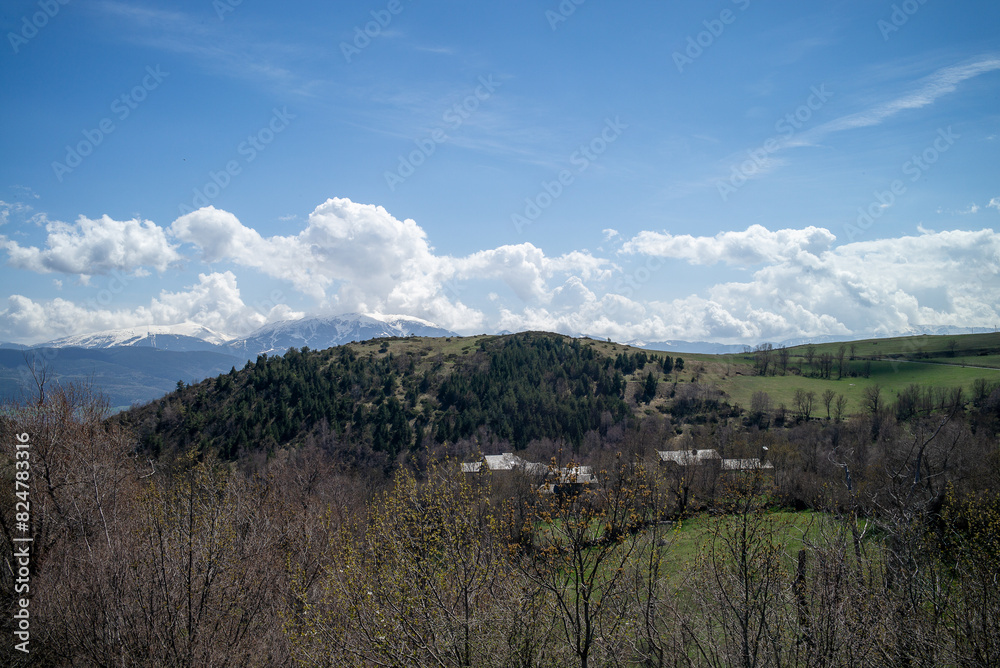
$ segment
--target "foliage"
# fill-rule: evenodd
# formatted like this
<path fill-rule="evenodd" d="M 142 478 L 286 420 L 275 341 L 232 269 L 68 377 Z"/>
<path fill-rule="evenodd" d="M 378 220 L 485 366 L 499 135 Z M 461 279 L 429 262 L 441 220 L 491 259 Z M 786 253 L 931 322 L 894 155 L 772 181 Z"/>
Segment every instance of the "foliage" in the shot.
<path fill-rule="evenodd" d="M 578 447 L 588 431 L 599 429 L 606 414 L 616 423 L 630 412 L 624 400 L 625 379 L 620 371 L 581 342 L 548 335 L 521 335 L 484 341 L 477 352 L 449 365 L 410 352 L 362 355 L 347 346 L 320 352 L 291 349 L 282 357 L 261 356 L 243 369 L 174 392 L 163 399 L 123 415 L 122 421 L 138 430 L 146 447 L 154 454 L 182 452 L 192 446 L 230 460 L 254 451 L 268 452 L 318 436 L 359 463 L 391 467 L 398 455 L 432 442 L 443 443 L 470 437 L 483 430 L 521 450 L 533 439 L 565 438 Z M 615 361 L 633 368 L 647 365 L 646 353 L 624 354 Z"/>

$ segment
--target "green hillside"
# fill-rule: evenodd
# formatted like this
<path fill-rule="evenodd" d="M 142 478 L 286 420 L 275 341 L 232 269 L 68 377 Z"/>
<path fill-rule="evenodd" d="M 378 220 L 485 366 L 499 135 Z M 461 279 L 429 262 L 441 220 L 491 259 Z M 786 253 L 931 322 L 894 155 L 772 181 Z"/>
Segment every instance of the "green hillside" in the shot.
<path fill-rule="evenodd" d="M 790 410 L 796 389 L 815 392 L 818 402 L 823 392 L 830 390 L 847 398 L 847 414 L 860 413 L 865 388 L 878 385 L 885 400 L 892 401 L 915 385 L 923 389 L 930 388 L 940 396 L 961 387 L 968 398 L 979 380 L 991 385 L 1000 384 L 1000 333 L 950 336 L 918 336 L 794 346 L 787 349 L 788 361 L 784 370 L 772 368 L 767 375 L 760 375 L 754 365 L 759 352 L 722 355 L 686 355 L 701 365 L 704 380 L 717 386 L 734 402 L 745 408 L 749 407 L 754 392 L 767 392 L 775 406 L 784 403 Z M 821 360 L 824 355 L 832 356 L 830 371 L 825 378 L 821 371 Z M 844 368 L 841 374 L 839 361 L 842 348 Z M 813 414 L 825 416 L 825 407 Z M 776 348 L 770 354 L 777 359 L 779 352 Z"/>
<path fill-rule="evenodd" d="M 563 439 L 578 448 L 585 434 L 621 421 L 631 412 L 625 398 L 629 381 L 654 361 L 659 376 L 665 356 L 624 350 L 611 358 L 609 346 L 547 334 L 529 333 L 502 337 L 380 339 L 321 351 L 291 350 L 282 357 L 263 357 L 241 369 L 176 391 L 160 400 L 124 414 L 122 420 L 137 427 L 144 444 L 153 452 L 183 450 L 193 445 L 231 459 L 250 449 L 268 451 L 318 438 L 350 449 L 356 458 L 387 463 L 403 453 L 436 443 L 443 444 L 487 435 L 520 450 L 535 439 Z"/>
<path fill-rule="evenodd" d="M 250 450 L 268 451 L 321 438 L 351 452 L 354 459 L 388 466 L 399 454 L 435 445 L 488 440 L 517 451 L 540 439 L 564 441 L 577 452 L 588 433 L 600 439 L 611 425 L 650 415 L 670 415 L 680 422 L 715 414 L 734 418 L 750 410 L 755 394 L 766 393 L 768 410 L 785 416 L 802 408 L 796 398 L 811 393 L 808 418 L 827 419 L 825 396 L 831 400 L 829 418 L 834 416 L 839 398 L 843 418 L 864 413 L 866 392 L 878 386 L 882 403 L 889 407 L 903 400 L 914 404 L 913 412 L 926 415 L 945 409 L 958 389 L 965 401 L 982 401 L 1000 382 L 1000 370 L 963 364 L 964 360 L 999 360 L 1000 334 L 886 339 L 797 347 L 765 353 L 773 358 L 766 370 L 760 367 L 761 351 L 720 356 L 650 352 L 608 342 L 541 333 L 502 336 L 378 339 L 322 351 L 292 350 L 282 357 L 261 357 L 241 370 L 181 388 L 122 417 L 137 428 L 144 444 L 153 452 L 182 450 L 193 445 L 231 459 Z"/>
<path fill-rule="evenodd" d="M 31 523 L 13 503 L 0 508 L 0 557 L 13 564 L 19 540 L 30 540 L 38 590 L 53 592 L 31 601 L 37 665 L 146 665 L 270 665 L 293 658 L 303 665 L 486 665 L 611 665 L 742 665 L 743 647 L 774 656 L 769 665 L 996 665 L 1000 598 L 996 596 L 1000 526 L 1000 383 L 962 365 L 883 359 L 816 360 L 816 350 L 795 348 L 775 365 L 760 353 L 717 357 L 658 353 L 556 334 L 528 333 L 506 336 L 382 339 L 321 351 L 291 350 L 282 357 L 266 357 L 113 417 L 88 392 L 56 387 L 45 398 L 0 409 L 0 439 L 19 446 L 0 454 L 0 484 L 13 499 L 15 484 L 30 475 Z M 459 463 L 514 450 L 527 462 L 556 462 L 554 467 L 467 471 Z M 828 390 L 858 409 L 829 419 L 818 397 Z M 661 450 L 707 450 L 697 464 L 659 455 Z M 0 592 L 12 600 L 18 577 L 11 568 L 0 573 Z M 870 392 L 877 383 L 883 392 L 873 407 Z M 958 360 L 969 350 L 945 344 Z"/>

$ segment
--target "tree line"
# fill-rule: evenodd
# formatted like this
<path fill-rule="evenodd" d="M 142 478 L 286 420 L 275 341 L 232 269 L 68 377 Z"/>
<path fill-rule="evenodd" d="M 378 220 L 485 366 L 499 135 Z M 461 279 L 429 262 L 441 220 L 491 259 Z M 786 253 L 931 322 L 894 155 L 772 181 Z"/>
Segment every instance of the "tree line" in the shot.
<path fill-rule="evenodd" d="M 916 423 L 884 425 L 876 438 L 864 416 L 841 425 L 805 423 L 779 437 L 774 431 L 690 432 L 691 444 L 746 454 L 766 441 L 776 469 L 732 474 L 706 468 L 697 474 L 657 464 L 654 452 L 672 431 L 668 416 L 650 417 L 624 432 L 596 463 L 599 485 L 546 495 L 528 475 L 462 474 L 454 460 L 427 457 L 397 470 L 390 484 L 349 470 L 316 444 L 284 450 L 251 471 L 194 448 L 171 458 L 139 454 L 135 437 L 87 392 L 56 389 L 42 401 L 8 407 L 0 424 L 0 439 L 25 431 L 33 436 L 31 664 L 4 644 L 5 665 L 141 666 L 372 665 L 417 666 L 657 666 L 994 665 L 1000 658 L 1000 598 L 993 581 L 1000 565 L 1000 507 L 995 492 L 999 467 L 986 404 Z M 6 503 L 0 511 L 0 559 L 13 563 L 13 508 Z M 776 513 L 794 494 L 810 499 L 811 514 Z M 2 599 L 13 605 L 13 575 L 9 567 L 0 570 Z M 14 464 L 5 452 L 2 470 L 4 493 L 10 492 Z M 701 538 L 680 554 L 689 523 Z M 5 635 L 10 638 L 11 615 L 4 614 Z"/>

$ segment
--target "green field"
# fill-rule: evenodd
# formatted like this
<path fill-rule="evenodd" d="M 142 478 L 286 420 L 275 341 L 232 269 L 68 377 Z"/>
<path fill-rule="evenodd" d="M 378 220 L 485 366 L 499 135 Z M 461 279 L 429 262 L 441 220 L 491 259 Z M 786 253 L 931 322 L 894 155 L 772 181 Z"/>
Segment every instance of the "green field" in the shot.
<path fill-rule="evenodd" d="M 939 388 L 944 392 L 961 386 L 969 398 L 974 381 L 981 378 L 1000 386 L 1000 332 L 951 336 L 919 336 L 861 340 L 853 342 L 814 344 L 814 365 L 806 363 L 807 345 L 789 347 L 789 360 L 786 375 L 758 376 L 753 371 L 753 355 L 741 353 L 722 355 L 676 353 L 645 350 L 648 355 L 683 357 L 686 368 L 662 380 L 680 383 L 695 382 L 715 386 L 724 392 L 727 401 L 749 409 L 753 393 L 762 391 L 768 394 L 775 409 L 784 404 L 791 412 L 796 389 L 815 392 L 812 417 L 826 418 L 826 409 L 820 398 L 827 389 L 847 397 L 847 415 L 861 413 L 865 387 L 880 385 L 883 402 L 894 402 L 899 392 L 912 385 Z M 463 357 L 474 353 L 488 336 L 440 338 L 378 339 L 354 345 L 364 354 L 371 352 L 380 355 L 412 352 L 430 361 L 440 361 L 446 369 Z M 842 345 L 845 349 L 845 376 L 839 379 L 838 363 L 834 362 L 830 380 L 816 377 L 816 360 L 826 352 L 836 357 Z M 625 345 L 597 340 L 583 340 L 600 354 L 613 357 L 623 352 L 640 350 Z M 647 372 L 639 371 L 630 377 L 630 391 L 634 391 Z"/>
<path fill-rule="evenodd" d="M 818 344 L 813 345 L 815 359 L 826 352 L 836 357 L 839 347 L 845 346 L 845 376 L 838 379 L 838 364 L 834 362 L 830 380 L 816 377 L 816 362 L 811 366 L 806 363 L 806 346 L 790 347 L 787 375 L 758 376 L 753 372 L 753 354 L 703 355 L 683 355 L 687 362 L 684 373 L 679 374 L 681 381 L 689 382 L 695 378 L 700 382 L 715 385 L 726 393 L 729 401 L 748 409 L 754 391 L 768 392 L 773 407 L 783 404 L 792 411 L 795 389 L 815 392 L 812 417 L 826 417 L 826 409 L 819 397 L 828 389 L 847 398 L 847 414 L 860 413 L 865 388 L 878 384 L 881 388 L 883 401 L 893 402 L 900 391 L 912 385 L 950 390 L 961 386 L 970 397 L 973 383 L 980 377 L 995 386 L 1000 384 L 1000 333 L 949 336 L 921 336 L 863 340 L 854 342 Z M 854 349 L 851 360 L 851 345 Z"/>

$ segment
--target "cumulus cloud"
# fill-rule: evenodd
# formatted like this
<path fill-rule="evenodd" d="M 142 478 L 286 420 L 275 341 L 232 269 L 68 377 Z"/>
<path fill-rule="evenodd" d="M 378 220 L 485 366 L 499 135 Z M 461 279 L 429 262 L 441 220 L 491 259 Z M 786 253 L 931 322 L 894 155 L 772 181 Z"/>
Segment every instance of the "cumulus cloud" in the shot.
<path fill-rule="evenodd" d="M 636 244 L 634 249 L 703 264 L 719 261 L 749 265 L 748 258 L 763 264 L 747 282 L 729 282 L 711 286 L 704 295 L 666 304 L 648 304 L 650 310 L 668 317 L 665 333 L 677 332 L 679 336 L 750 342 L 829 334 L 852 335 L 887 334 L 922 325 L 990 326 L 998 322 L 997 299 L 1000 289 L 1000 237 L 993 230 L 928 232 L 916 236 L 852 243 L 820 251 L 833 238 L 829 232 L 806 229 L 803 235 L 785 235 L 789 238 L 817 238 L 816 245 L 794 243 L 732 248 L 725 238 L 704 237 L 672 244 L 672 240 L 658 240 L 663 244 Z M 774 239 L 758 231 L 755 239 Z"/>
<path fill-rule="evenodd" d="M 172 325 L 184 322 L 193 322 L 228 336 L 246 334 L 268 322 L 280 319 L 295 319 L 304 315 L 281 304 L 270 306 L 265 314 L 244 302 L 232 272 L 199 274 L 197 283 L 177 292 L 163 291 L 146 306 L 115 308 L 110 304 L 103 306 L 95 300 L 81 305 L 61 298 L 37 302 L 22 295 L 10 295 L 5 309 L 0 310 L 0 338 L 17 342 L 34 343 L 70 335 L 122 328 L 152 325 Z"/>
<path fill-rule="evenodd" d="M 290 281 L 301 292 L 323 301 L 334 284 L 342 287 L 338 298 L 346 306 L 361 307 L 367 296 L 381 295 L 384 302 L 399 282 L 414 287 L 413 280 L 417 275 L 434 275 L 436 262 L 422 229 L 412 220 L 398 221 L 382 207 L 358 204 L 346 199 L 329 199 L 310 214 L 306 227 L 298 235 L 265 237 L 245 226 L 231 213 L 207 207 L 181 217 L 171 225 L 170 232 L 176 239 L 196 245 L 206 263 L 227 259 L 240 265 L 254 268 L 268 275 Z"/>
<path fill-rule="evenodd" d="M 104 329 L 190 321 L 230 335 L 242 335 L 267 322 L 305 315 L 281 304 L 245 301 L 236 281 L 240 266 L 287 283 L 296 291 L 314 298 L 318 310 L 396 313 L 421 317 L 458 332 L 540 329 L 626 340 L 710 340 L 751 343 L 817 335 L 862 335 L 899 332 L 918 325 L 993 326 L 1000 320 L 1000 237 L 993 230 L 937 232 L 921 227 L 917 235 L 836 245 L 835 234 L 819 226 L 773 230 L 757 225 L 708 237 L 644 231 L 625 242 L 615 262 L 579 250 L 552 257 L 530 242 L 506 245 L 456 257 L 437 253 L 416 221 L 397 219 L 381 207 L 332 198 L 314 209 L 300 229 L 287 236 L 264 236 L 229 212 L 208 207 L 178 218 L 166 231 L 147 221 L 81 220 L 74 226 L 50 222 L 46 248 L 24 248 L 6 241 L 12 264 L 36 271 L 81 273 L 84 282 L 94 273 L 169 269 L 185 252 L 208 263 L 227 263 L 199 275 L 180 291 L 162 291 L 141 305 L 115 308 L 114 301 L 80 305 L 58 298 L 46 301 L 12 294 L 0 312 L 0 339 L 29 342 Z M 690 294 L 679 294 L 673 281 L 678 262 L 748 268 L 745 279 L 705 286 Z"/>
<path fill-rule="evenodd" d="M 164 230 L 151 221 L 134 219 L 125 221 L 116 221 L 106 215 L 96 221 L 81 216 L 74 226 L 58 221 L 47 221 L 45 225 L 48 236 L 44 248 L 24 246 L 5 238 L 0 239 L 8 254 L 8 263 L 13 267 L 41 273 L 58 273 L 89 275 L 106 274 L 114 270 L 129 272 L 151 267 L 162 273 L 172 264 L 181 260 L 175 246 L 169 243 Z"/>
<path fill-rule="evenodd" d="M 550 280 L 557 275 L 577 276 L 584 281 L 609 278 L 612 270 L 609 262 L 584 252 L 576 251 L 553 258 L 548 258 L 542 250 L 529 242 L 516 245 L 508 245 L 490 250 L 478 252 L 464 258 L 447 258 L 445 263 L 456 278 L 467 280 L 499 279 L 509 286 L 522 301 L 548 302 L 555 292 L 549 286 Z"/>
<path fill-rule="evenodd" d="M 258 256 L 264 248 L 264 241 L 256 231 L 246 227 L 231 213 L 209 206 L 181 217 L 174 221 L 169 230 L 173 237 L 183 242 L 189 242 L 198 247 L 204 261 L 211 263 L 228 257 L 239 258 L 250 258 Z"/>
<path fill-rule="evenodd" d="M 771 231 L 760 225 L 754 225 L 743 231 L 731 231 L 721 232 L 713 237 L 698 237 L 646 231 L 640 233 L 624 244 L 623 249 L 625 253 L 639 253 L 658 257 L 682 259 L 694 264 L 711 265 L 720 262 L 736 266 L 749 266 L 791 259 L 803 253 L 815 256 L 830 249 L 836 237 L 826 229 L 811 226 L 803 229 L 786 229 Z"/>
<path fill-rule="evenodd" d="M 443 326 L 463 330 L 482 329 L 486 321 L 483 313 L 461 302 L 462 282 L 473 280 L 498 280 L 507 284 L 522 301 L 548 301 L 554 295 L 548 283 L 559 275 L 578 275 L 585 281 L 609 276 L 609 262 L 579 251 L 552 258 L 530 243 L 504 246 L 458 258 L 435 254 L 423 229 L 412 219 L 398 220 L 380 206 L 360 204 L 336 197 L 318 206 L 309 216 L 305 228 L 296 235 L 264 237 L 242 223 L 232 214 L 209 206 L 176 219 L 169 232 L 180 241 L 194 245 L 205 262 L 228 260 L 290 282 L 296 289 L 316 299 L 321 306 L 346 311 L 401 313 L 428 318 Z"/>

